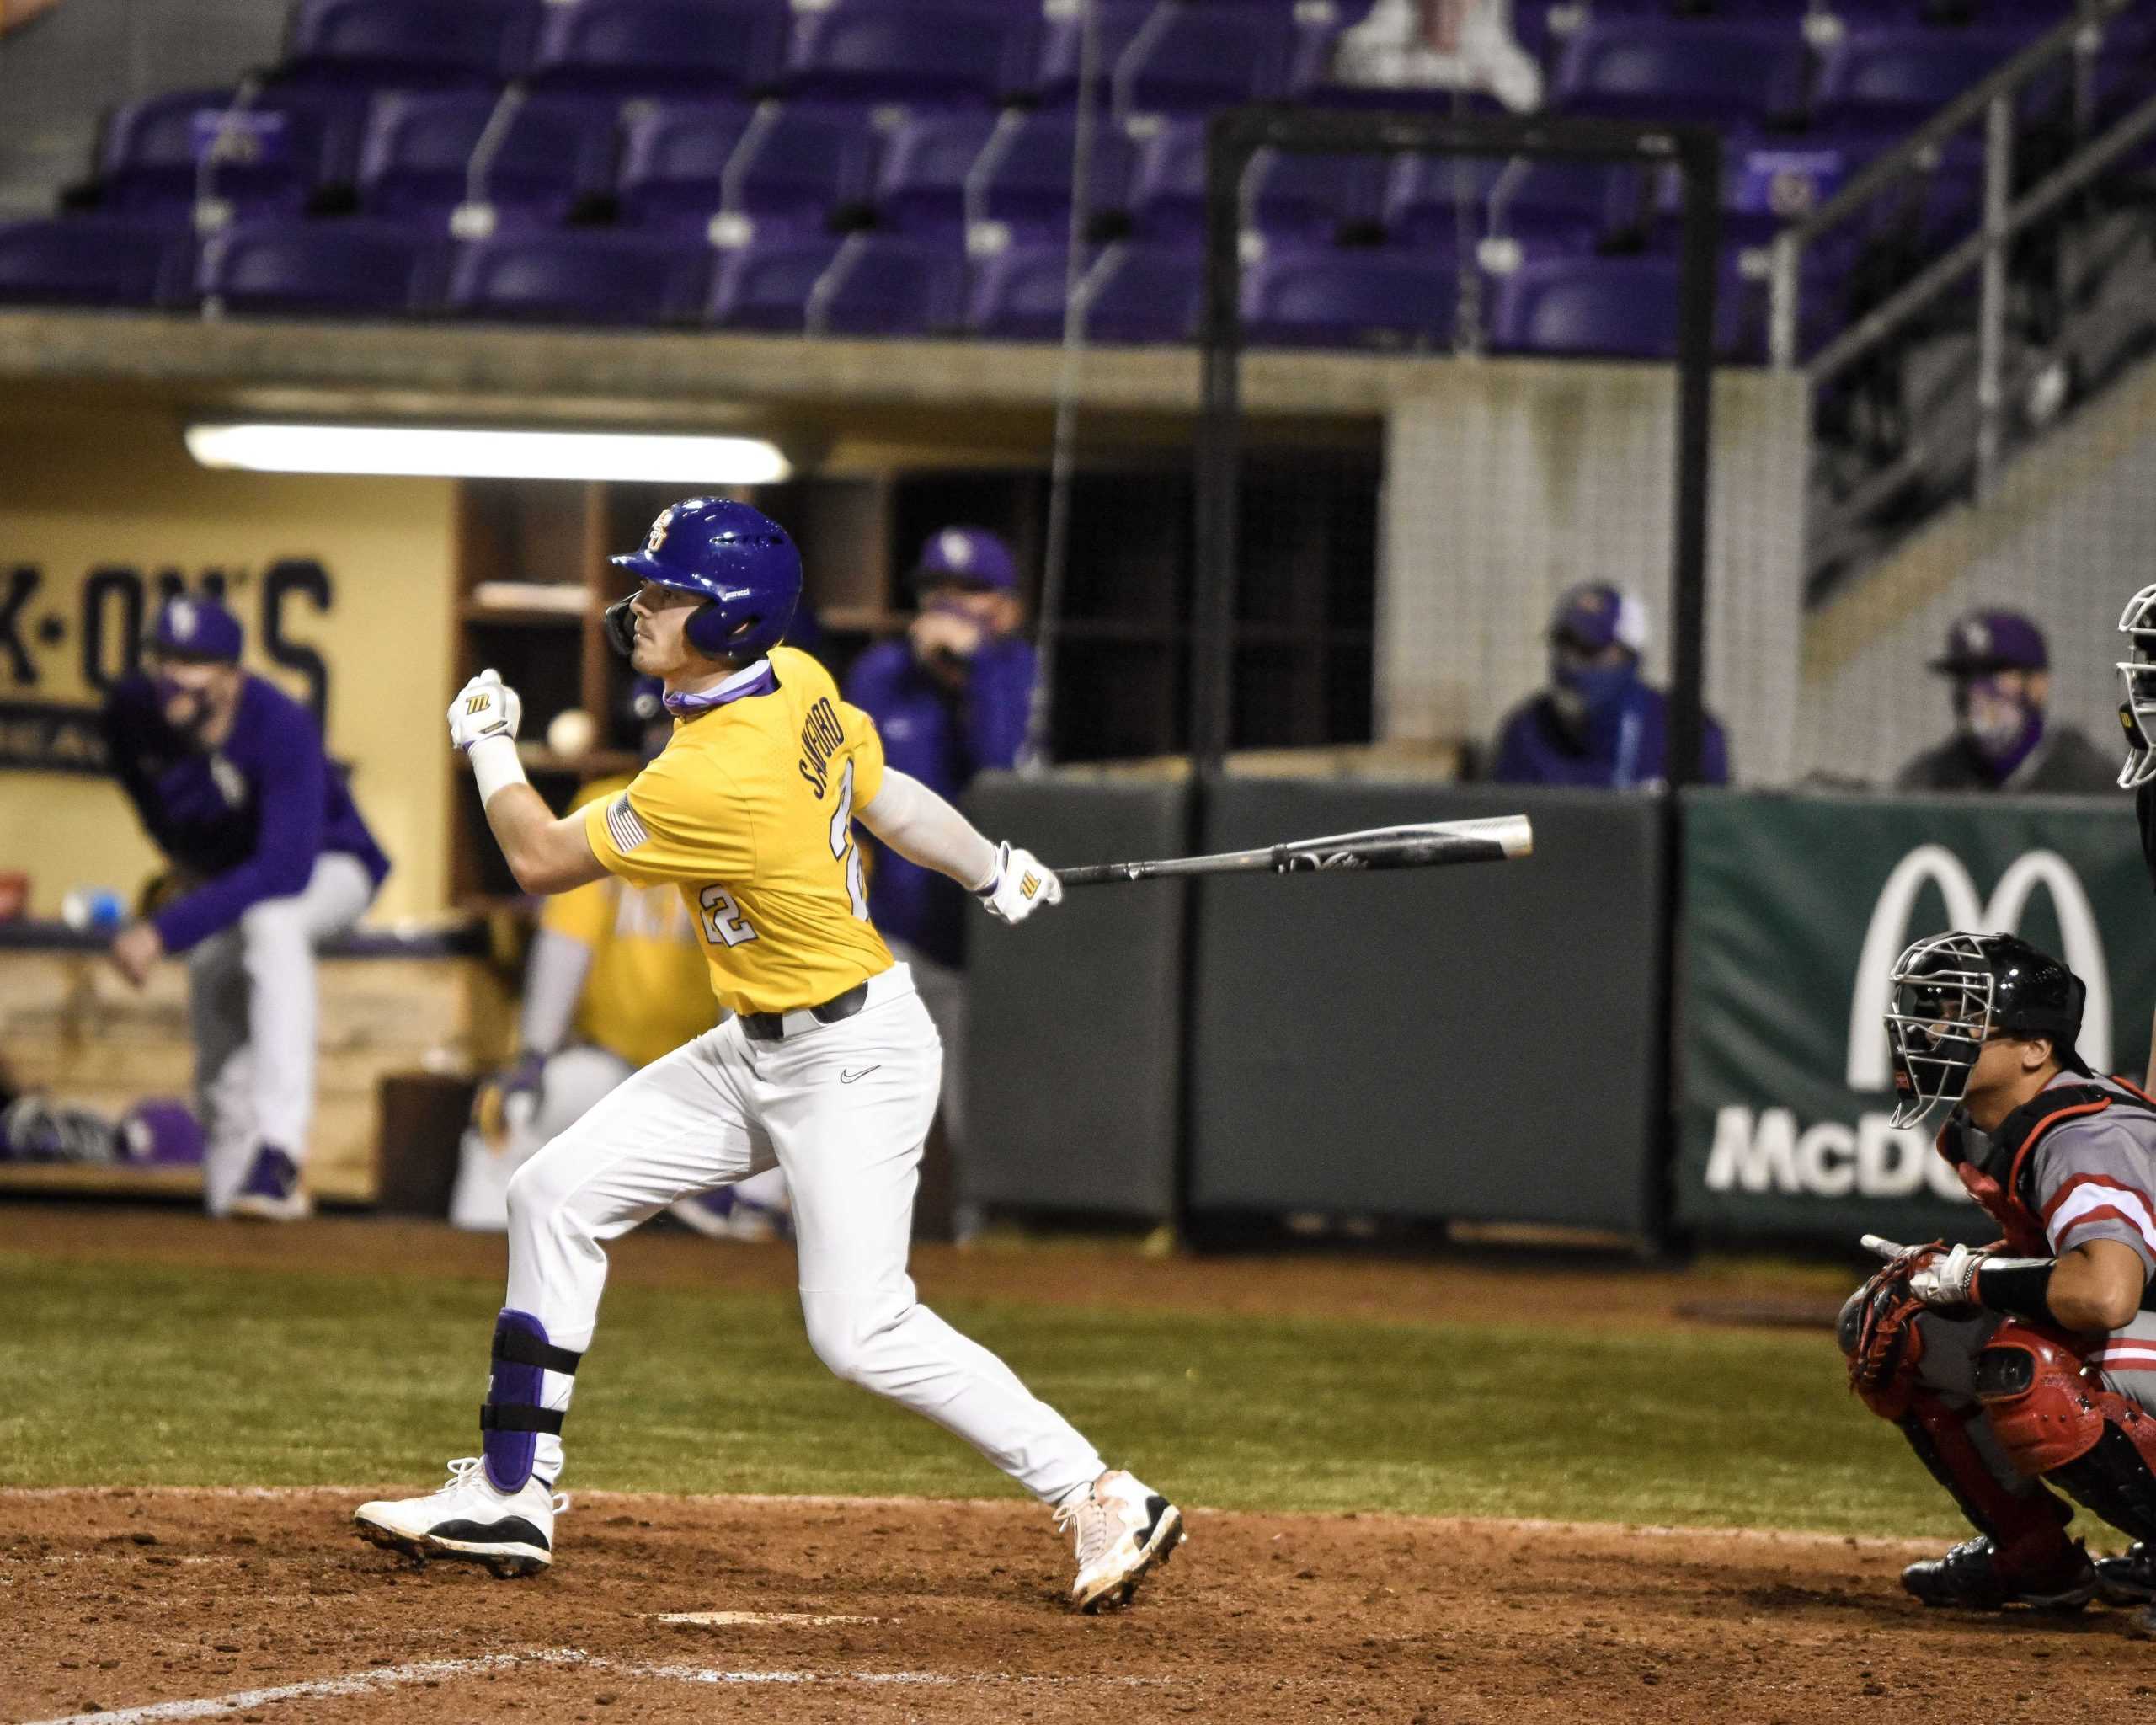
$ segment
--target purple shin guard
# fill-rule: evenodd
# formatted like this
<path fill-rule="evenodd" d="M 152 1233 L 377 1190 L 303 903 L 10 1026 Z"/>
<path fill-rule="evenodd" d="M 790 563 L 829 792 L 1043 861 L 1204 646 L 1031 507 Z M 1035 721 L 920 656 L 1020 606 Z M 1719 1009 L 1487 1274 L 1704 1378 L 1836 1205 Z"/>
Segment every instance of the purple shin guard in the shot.
<path fill-rule="evenodd" d="M 496 1489 L 506 1493 L 520 1490 L 532 1477 L 537 1434 L 559 1434 L 563 1414 L 542 1407 L 544 1373 L 550 1370 L 573 1375 L 582 1355 L 551 1345 L 541 1321 L 527 1313 L 504 1307 L 499 1314 L 494 1336 L 489 1390 L 481 1412 L 482 1447 L 486 1477 Z"/>

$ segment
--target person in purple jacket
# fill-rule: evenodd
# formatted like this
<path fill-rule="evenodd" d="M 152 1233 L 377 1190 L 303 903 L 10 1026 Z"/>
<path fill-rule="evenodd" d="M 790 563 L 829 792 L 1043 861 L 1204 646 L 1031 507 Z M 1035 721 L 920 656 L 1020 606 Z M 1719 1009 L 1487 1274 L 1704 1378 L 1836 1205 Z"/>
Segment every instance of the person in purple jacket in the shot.
<path fill-rule="evenodd" d="M 189 967 L 190 1024 L 197 1049 L 196 1094 L 205 1131 L 205 1199 L 210 1213 L 291 1220 L 309 1210 L 301 1177 L 313 1100 L 316 1033 L 315 947 L 351 927 L 369 906 L 389 868 L 325 751 L 313 715 L 264 679 L 241 670 L 242 626 L 214 599 L 180 596 L 160 608 L 151 634 L 149 672 L 125 677 L 109 694 L 102 719 L 112 768 L 152 838 L 172 862 L 182 889 L 152 916 L 125 927 L 110 944 L 113 964 L 139 987 L 162 956 L 185 954 Z"/>
<path fill-rule="evenodd" d="M 1036 669 L 1034 649 L 1020 632 L 1024 620 L 1017 565 L 1004 541 L 977 526 L 953 526 L 930 536 L 910 576 L 920 608 L 905 636 L 873 644 L 856 661 L 846 683 L 846 699 L 870 715 L 883 739 L 887 763 L 956 803 L 977 772 L 1015 766 L 1025 740 Z M 978 1230 L 979 1212 L 964 1195 L 963 1071 L 965 1039 L 964 932 L 969 895 L 954 883 L 874 845 L 869 894 L 872 917 L 899 959 L 908 964 L 945 1046 L 942 1120 L 960 1178 L 956 1228 L 962 1241 Z"/>
<path fill-rule="evenodd" d="M 1570 785 L 1623 790 L 1659 787 L 1667 779 L 1668 699 L 1642 680 L 1639 668 L 1649 638 L 1646 610 L 1637 596 L 1604 582 L 1571 588 L 1561 599 L 1550 627 L 1550 685 L 1513 709 L 1500 728 L 1491 779 L 1503 783 Z M 1729 752 L 1724 730 L 1710 715 L 1704 715 L 1700 780 L 1716 786 L 1729 782 Z"/>

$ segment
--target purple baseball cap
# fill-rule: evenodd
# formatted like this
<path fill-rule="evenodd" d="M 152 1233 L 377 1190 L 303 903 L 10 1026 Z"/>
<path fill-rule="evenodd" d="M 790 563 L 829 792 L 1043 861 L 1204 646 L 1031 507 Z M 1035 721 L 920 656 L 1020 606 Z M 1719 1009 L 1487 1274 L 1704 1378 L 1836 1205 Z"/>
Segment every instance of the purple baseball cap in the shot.
<path fill-rule="evenodd" d="M 169 657 L 195 661 L 237 663 L 241 655 L 244 635 L 240 622 L 217 600 L 206 596 L 180 595 L 167 601 L 157 613 L 149 643 L 155 652 Z"/>
<path fill-rule="evenodd" d="M 1625 647 L 1636 654 L 1646 651 L 1649 633 L 1646 609 L 1640 599 L 1609 583 L 1582 584 L 1567 590 L 1560 599 L 1550 626 L 1550 637 L 1567 641 L 1588 652 L 1598 651 L 1614 643 Z"/>
<path fill-rule="evenodd" d="M 1945 654 L 1930 662 L 1929 668 L 1935 673 L 1957 677 L 1980 676 L 2003 670 L 2041 671 L 2048 670 L 2047 643 L 2041 629 L 2027 616 L 2008 609 L 1972 611 L 1956 619 L 1948 630 Z"/>
<path fill-rule="evenodd" d="M 1017 569 L 1011 551 L 1003 540 L 983 528 L 953 525 L 932 534 L 924 545 L 910 578 L 915 588 L 944 581 L 1007 592 L 1015 591 L 1019 585 Z"/>

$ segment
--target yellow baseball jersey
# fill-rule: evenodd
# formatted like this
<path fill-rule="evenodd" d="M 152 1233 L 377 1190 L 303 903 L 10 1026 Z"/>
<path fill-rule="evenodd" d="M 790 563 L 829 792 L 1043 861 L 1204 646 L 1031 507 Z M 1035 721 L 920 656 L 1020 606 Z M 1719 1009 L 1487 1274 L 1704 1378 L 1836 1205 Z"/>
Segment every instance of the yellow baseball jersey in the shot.
<path fill-rule="evenodd" d="M 638 887 L 611 877 L 548 899 L 542 916 L 542 929 L 578 942 L 592 953 L 574 1025 L 578 1039 L 608 1050 L 640 1068 L 711 1028 L 717 1019 L 697 927 L 681 896 L 672 886 Z M 620 777 L 590 783 L 579 793 L 577 807 L 608 801 L 628 788 L 629 778 Z"/>
<path fill-rule="evenodd" d="M 618 796 L 590 804 L 584 819 L 593 852 L 607 870 L 635 885 L 673 884 L 696 921 L 714 994 L 734 1012 L 781 1012 L 821 1003 L 890 967 L 893 958 L 870 921 L 861 855 L 851 826 L 854 809 L 874 799 L 885 772 L 882 742 L 867 714 L 843 702 L 828 672 L 808 654 L 781 646 L 769 654 L 776 686 L 679 721 L 665 748 Z"/>

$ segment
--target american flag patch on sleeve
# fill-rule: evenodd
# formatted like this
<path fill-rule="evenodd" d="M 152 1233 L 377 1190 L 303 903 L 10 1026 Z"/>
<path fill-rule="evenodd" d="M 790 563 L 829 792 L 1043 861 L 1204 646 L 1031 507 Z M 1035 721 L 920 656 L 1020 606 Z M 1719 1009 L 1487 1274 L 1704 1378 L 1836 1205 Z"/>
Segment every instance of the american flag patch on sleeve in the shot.
<path fill-rule="evenodd" d="M 626 792 L 613 801 L 607 809 L 606 819 L 610 835 L 618 849 L 624 852 L 631 852 L 648 841 L 649 835 L 632 809 Z"/>

